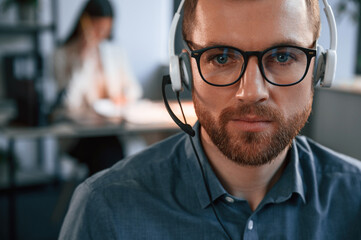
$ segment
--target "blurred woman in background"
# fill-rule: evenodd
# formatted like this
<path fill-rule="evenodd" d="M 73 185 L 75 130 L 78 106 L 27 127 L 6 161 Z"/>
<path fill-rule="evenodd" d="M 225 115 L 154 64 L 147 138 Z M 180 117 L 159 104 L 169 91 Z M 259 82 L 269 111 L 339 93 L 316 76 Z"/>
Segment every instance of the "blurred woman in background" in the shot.
<path fill-rule="evenodd" d="M 63 101 L 66 107 L 70 110 L 79 110 L 79 108 L 92 107 L 97 100 L 106 98 L 110 99 L 116 104 L 124 104 L 128 101 L 133 101 L 141 97 L 142 92 L 140 86 L 135 79 L 128 65 L 126 56 L 122 50 L 117 46 L 108 41 L 111 37 L 114 16 L 112 6 L 108 0 L 89 0 L 85 6 L 73 30 L 62 46 L 57 49 L 55 56 L 55 76 L 59 89 L 65 92 Z"/>
<path fill-rule="evenodd" d="M 56 50 L 54 60 L 54 72 L 59 91 L 58 103 L 62 105 L 72 114 L 79 115 L 84 118 L 88 118 L 83 113 L 94 111 L 93 107 L 96 102 L 103 99 L 110 99 L 114 105 L 122 105 L 136 100 L 141 97 L 142 91 L 140 86 L 135 79 L 127 63 L 127 59 L 121 49 L 110 42 L 114 16 L 112 6 L 108 0 L 89 0 L 86 4 L 69 36 L 63 44 Z M 122 147 L 117 136 L 108 136 L 106 137 L 92 137 L 82 138 L 73 146 L 69 150 L 65 147 L 71 156 L 79 160 L 86 163 L 89 169 L 89 175 L 110 166 L 123 157 Z"/>

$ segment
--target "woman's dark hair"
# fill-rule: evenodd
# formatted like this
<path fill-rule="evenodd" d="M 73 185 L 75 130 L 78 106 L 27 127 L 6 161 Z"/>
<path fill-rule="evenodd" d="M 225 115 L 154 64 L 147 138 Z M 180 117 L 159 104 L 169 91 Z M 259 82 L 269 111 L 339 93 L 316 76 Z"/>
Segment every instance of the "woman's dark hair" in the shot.
<path fill-rule="evenodd" d="M 79 35 L 81 28 L 81 24 L 80 22 L 82 17 L 85 15 L 91 18 L 102 17 L 107 17 L 114 18 L 114 14 L 112 6 L 108 0 L 89 0 L 79 15 L 75 24 L 72 30 L 68 36 L 63 43 L 63 45 L 65 45 L 72 41 L 74 39 Z M 111 38 L 111 36 L 108 37 Z"/>

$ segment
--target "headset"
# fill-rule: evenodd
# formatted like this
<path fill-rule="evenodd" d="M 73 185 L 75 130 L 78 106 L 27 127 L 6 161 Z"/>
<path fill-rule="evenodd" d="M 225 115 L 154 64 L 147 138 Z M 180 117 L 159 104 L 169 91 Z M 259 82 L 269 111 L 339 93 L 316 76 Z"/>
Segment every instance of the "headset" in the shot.
<path fill-rule="evenodd" d="M 189 124 L 181 122 L 172 111 L 169 105 L 165 92 L 165 86 L 171 84 L 173 90 L 176 94 L 179 102 L 179 93 L 183 91 L 183 86 L 189 89 L 192 82 L 192 73 L 189 54 L 183 51 L 180 55 L 176 55 L 175 50 L 176 31 L 180 24 L 180 20 L 182 16 L 183 7 L 185 0 L 182 0 L 173 18 L 169 34 L 169 54 L 170 58 L 169 63 L 169 75 L 163 77 L 162 88 L 163 99 L 166 107 L 171 117 L 179 127 L 189 135 L 194 136 L 195 132 Z M 314 85 L 319 85 L 323 87 L 331 87 L 333 80 L 334 81 L 337 62 L 337 55 L 336 51 L 337 47 L 337 30 L 335 18 L 332 9 L 327 0 L 323 0 L 324 7 L 324 11 L 326 15 L 330 34 L 330 49 L 325 49 L 320 45 L 316 44 L 316 57 L 314 63 L 314 70 L 313 75 L 314 81 Z M 183 38 L 181 39 L 185 42 Z"/>

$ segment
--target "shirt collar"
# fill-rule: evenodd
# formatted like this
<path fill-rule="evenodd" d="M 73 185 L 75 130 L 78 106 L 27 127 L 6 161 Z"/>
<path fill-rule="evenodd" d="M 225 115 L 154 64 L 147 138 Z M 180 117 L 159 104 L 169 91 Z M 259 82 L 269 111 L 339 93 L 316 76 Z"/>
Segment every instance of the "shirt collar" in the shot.
<path fill-rule="evenodd" d="M 193 138 L 190 137 L 186 143 L 186 153 L 188 166 L 191 173 L 192 183 L 196 190 L 201 207 L 205 208 L 210 205 L 210 198 L 212 202 L 223 196 L 228 194 L 221 184 L 211 167 L 202 147 L 200 136 L 200 124 L 197 122 L 194 127 L 196 134 Z M 279 203 L 288 200 L 295 193 L 301 197 L 304 203 L 306 203 L 303 182 L 303 176 L 301 166 L 299 160 L 299 154 L 296 143 L 296 140 L 294 140 L 289 152 L 289 162 L 284 171 L 281 177 L 278 181 L 267 194 L 262 202 L 266 203 L 271 202 Z M 201 168 L 203 168 L 204 172 L 204 179 Z M 192 140 L 194 145 L 194 149 L 193 146 L 190 140 Z M 209 195 L 207 188 L 208 183 Z M 201 165 L 198 163 L 198 159 Z M 205 177 L 206 183 L 204 180 Z"/>
<path fill-rule="evenodd" d="M 271 203 L 269 202 L 279 203 L 283 202 L 291 198 L 294 193 L 300 196 L 303 202 L 306 203 L 303 175 L 302 168 L 300 162 L 300 155 L 302 154 L 297 147 L 296 139 L 294 139 L 291 146 L 289 151 L 288 156 L 289 161 L 281 177 L 278 181 L 267 194 L 264 199 L 262 203 Z"/>

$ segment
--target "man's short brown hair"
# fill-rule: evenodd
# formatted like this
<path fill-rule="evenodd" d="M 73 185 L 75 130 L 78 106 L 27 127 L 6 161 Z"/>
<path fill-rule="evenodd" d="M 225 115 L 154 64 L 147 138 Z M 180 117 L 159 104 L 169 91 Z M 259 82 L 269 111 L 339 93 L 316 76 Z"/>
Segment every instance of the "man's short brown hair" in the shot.
<path fill-rule="evenodd" d="M 198 2 L 198 0 L 186 0 L 184 4 L 184 9 L 183 26 L 182 31 L 184 40 L 189 40 L 190 35 L 194 24 L 195 18 L 196 7 Z M 317 40 L 319 38 L 321 25 L 320 20 L 319 4 L 318 0 L 305 0 L 307 5 L 307 9 L 309 10 L 309 14 L 314 34 L 314 40 Z"/>

